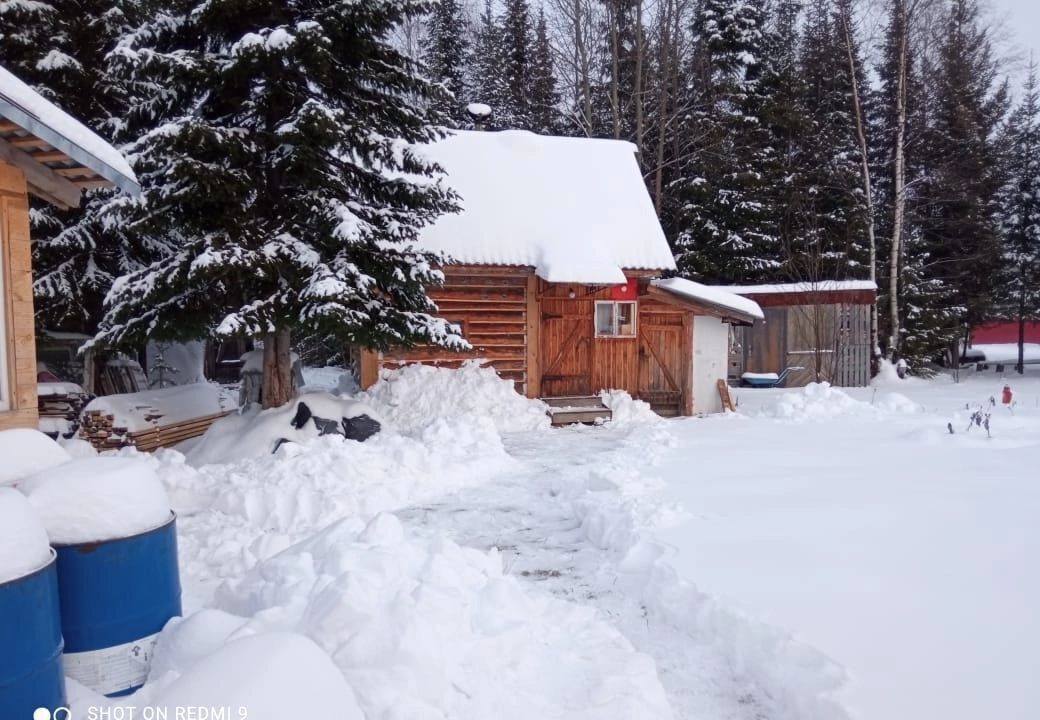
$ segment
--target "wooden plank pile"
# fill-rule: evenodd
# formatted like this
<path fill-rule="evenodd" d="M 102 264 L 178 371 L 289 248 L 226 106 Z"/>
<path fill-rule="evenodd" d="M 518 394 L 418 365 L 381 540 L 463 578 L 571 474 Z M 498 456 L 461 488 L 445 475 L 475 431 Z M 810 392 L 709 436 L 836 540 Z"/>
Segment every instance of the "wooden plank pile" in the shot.
<path fill-rule="evenodd" d="M 200 417 L 168 424 L 161 424 L 162 415 L 154 411 L 145 413 L 144 418 L 154 426 L 145 430 L 131 431 L 126 427 L 116 425 L 114 415 L 103 413 L 97 410 L 88 410 L 81 415 L 80 437 L 89 442 L 99 451 L 129 447 L 134 447 L 141 451 L 150 452 L 162 447 L 170 447 L 188 439 L 200 436 L 217 420 L 233 412 L 229 410 Z"/>
<path fill-rule="evenodd" d="M 92 396 L 82 391 L 80 387 L 72 383 L 59 383 L 41 382 L 38 387 L 38 411 L 40 420 L 55 420 L 62 421 L 67 429 L 61 432 L 75 432 L 82 411 Z"/>

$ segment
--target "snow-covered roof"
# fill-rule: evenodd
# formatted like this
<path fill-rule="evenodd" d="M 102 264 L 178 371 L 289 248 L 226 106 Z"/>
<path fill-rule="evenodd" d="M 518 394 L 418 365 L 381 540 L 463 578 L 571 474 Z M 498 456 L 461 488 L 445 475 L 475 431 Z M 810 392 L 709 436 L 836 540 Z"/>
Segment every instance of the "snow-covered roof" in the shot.
<path fill-rule="evenodd" d="M 747 285 L 717 286 L 717 289 L 741 295 L 798 293 L 811 292 L 866 291 L 877 291 L 877 284 L 872 281 L 836 281 L 829 280 L 817 282 L 802 282 L 775 284 Z"/>
<path fill-rule="evenodd" d="M 447 173 L 446 183 L 461 196 L 461 213 L 445 215 L 421 232 L 420 245 L 426 249 L 447 253 L 456 262 L 481 265 L 533 266 L 540 277 L 553 282 L 624 284 L 623 269 L 672 270 L 675 264 L 636 161 L 634 145 L 623 141 L 542 136 L 524 131 L 483 132 L 462 130 L 447 138 L 422 148 L 422 154 L 440 165 Z"/>
<path fill-rule="evenodd" d="M 121 153 L 91 130 L 39 94 L 4 68 L 0 66 L 0 115 L 97 174 L 126 192 L 138 193 L 140 189 L 136 176 Z"/>
<path fill-rule="evenodd" d="M 764 315 L 759 305 L 754 301 L 733 293 L 721 287 L 709 286 L 693 281 L 681 278 L 653 279 L 652 285 L 670 293 L 695 302 L 734 312 L 750 318 L 763 319 Z"/>

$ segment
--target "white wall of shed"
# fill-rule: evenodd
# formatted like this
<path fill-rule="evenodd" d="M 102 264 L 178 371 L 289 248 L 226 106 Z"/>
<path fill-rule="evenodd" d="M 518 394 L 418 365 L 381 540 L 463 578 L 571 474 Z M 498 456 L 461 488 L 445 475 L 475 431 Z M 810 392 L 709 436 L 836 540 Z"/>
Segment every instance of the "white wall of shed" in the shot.
<path fill-rule="evenodd" d="M 695 316 L 693 329 L 693 414 L 704 414 L 721 413 L 723 409 L 716 382 L 727 377 L 728 366 L 729 326 L 720 319 L 707 316 Z"/>

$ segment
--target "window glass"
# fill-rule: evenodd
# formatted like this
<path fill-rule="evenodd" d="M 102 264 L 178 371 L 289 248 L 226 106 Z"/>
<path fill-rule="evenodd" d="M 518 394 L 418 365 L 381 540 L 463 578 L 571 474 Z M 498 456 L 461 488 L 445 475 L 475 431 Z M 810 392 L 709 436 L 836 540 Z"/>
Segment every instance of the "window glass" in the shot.
<path fill-rule="evenodd" d="M 636 314 L 635 309 L 637 305 L 633 302 L 622 302 L 616 304 L 617 329 L 616 334 L 620 336 L 635 336 L 636 332 Z"/>
<path fill-rule="evenodd" d="M 614 327 L 614 303 L 610 302 L 596 302 L 595 328 L 597 336 L 610 336 L 615 334 Z"/>

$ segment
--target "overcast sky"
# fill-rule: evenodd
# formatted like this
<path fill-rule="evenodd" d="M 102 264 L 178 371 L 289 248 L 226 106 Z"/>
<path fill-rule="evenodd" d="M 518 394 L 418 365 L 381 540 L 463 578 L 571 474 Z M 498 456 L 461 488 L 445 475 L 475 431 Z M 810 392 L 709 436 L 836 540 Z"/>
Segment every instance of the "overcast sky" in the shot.
<path fill-rule="evenodd" d="M 1014 53 L 1017 57 L 1019 66 L 1024 67 L 1029 58 L 1029 53 L 1032 52 L 1035 59 L 1040 63 L 1040 0 L 990 0 L 998 22 L 999 31 L 996 38 L 1007 42 L 1007 47 L 999 49 L 1005 52 Z"/>

